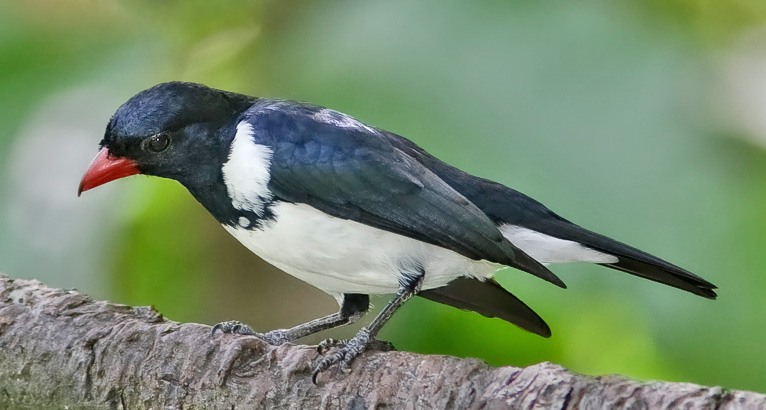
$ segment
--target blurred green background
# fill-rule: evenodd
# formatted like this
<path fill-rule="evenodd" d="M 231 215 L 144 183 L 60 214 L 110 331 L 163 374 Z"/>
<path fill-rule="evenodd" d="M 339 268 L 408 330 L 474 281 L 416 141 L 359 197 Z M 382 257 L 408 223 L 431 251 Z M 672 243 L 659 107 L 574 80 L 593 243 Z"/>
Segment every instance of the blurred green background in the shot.
<path fill-rule="evenodd" d="M 77 288 L 96 298 L 137 305 L 153 305 L 172 320 L 210 323 L 239 318 L 260 330 L 291 326 L 336 310 L 335 300 L 260 261 L 236 242 L 176 182 L 140 177 L 118 181 L 76 198 L 76 188 L 114 110 L 136 92 L 163 81 L 186 80 L 247 94 L 304 100 L 346 112 L 365 122 L 404 135 L 442 159 L 469 172 L 507 184 L 539 200 L 566 218 L 661 256 L 707 278 L 720 287 L 720 300 L 711 301 L 597 266 L 572 264 L 553 267 L 570 286 L 565 291 L 514 270 L 501 271 L 498 280 L 538 311 L 552 325 L 553 338 L 541 339 L 503 322 L 417 299 L 406 305 L 381 334 L 402 350 L 476 357 L 495 365 L 526 365 L 548 360 L 589 375 L 619 373 L 642 379 L 685 381 L 766 392 L 766 3 L 757 0 L 729 2 L 686 0 L 599 2 L 315 1 L 200 1 L 136 2 L 0 0 L 0 270 L 12 277 L 37 278 L 52 286 Z M 352 335 L 360 325 L 309 339 Z M 376 296 L 374 303 L 379 309 L 388 299 Z"/>

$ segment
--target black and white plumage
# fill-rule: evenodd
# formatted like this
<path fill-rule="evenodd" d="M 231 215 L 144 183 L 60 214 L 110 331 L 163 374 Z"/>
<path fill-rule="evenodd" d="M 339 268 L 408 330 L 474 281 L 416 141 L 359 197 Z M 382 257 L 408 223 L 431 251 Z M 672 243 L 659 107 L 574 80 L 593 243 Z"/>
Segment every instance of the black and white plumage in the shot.
<path fill-rule="evenodd" d="M 550 329 L 533 311 L 491 279 L 501 265 L 518 268 L 564 288 L 563 282 L 546 268 L 547 264 L 582 261 L 604 265 L 713 299 L 715 286 L 694 274 L 637 249 L 592 232 L 563 219 L 533 199 L 503 185 L 467 174 L 438 160 L 407 139 L 364 124 L 347 115 L 321 107 L 291 101 L 260 99 L 213 89 L 196 84 L 174 82 L 157 85 L 134 96 L 116 111 L 108 126 L 98 155 L 81 182 L 81 192 L 112 180 L 137 173 L 175 179 L 184 185 L 236 239 L 268 262 L 334 296 L 342 306 L 341 312 L 295 328 L 260 334 L 234 322 L 222 324 L 222 330 L 253 334 L 273 343 L 289 341 L 323 329 L 351 322 L 367 310 L 369 294 L 397 293 L 388 316 L 412 294 L 509 321 L 532 332 L 548 337 Z M 337 353 L 318 367 L 321 371 L 336 362 L 349 362 L 373 341 L 376 332 L 389 317 L 381 317 Z"/>

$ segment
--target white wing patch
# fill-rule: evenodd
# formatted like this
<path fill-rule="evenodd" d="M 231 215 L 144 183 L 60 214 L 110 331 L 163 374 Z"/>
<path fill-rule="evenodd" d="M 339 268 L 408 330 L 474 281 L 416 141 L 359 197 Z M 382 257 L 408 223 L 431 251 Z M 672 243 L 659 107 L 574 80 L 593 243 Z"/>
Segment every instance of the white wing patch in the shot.
<path fill-rule="evenodd" d="M 267 185 L 270 179 L 270 169 L 273 152 L 270 147 L 255 143 L 253 136 L 253 126 L 243 120 L 237 126 L 237 131 L 231 146 L 227 162 L 223 164 L 222 171 L 228 194 L 235 208 L 244 211 L 251 211 L 259 215 L 263 215 L 264 203 L 269 201 L 272 195 Z"/>
<path fill-rule="evenodd" d="M 619 262 L 617 257 L 591 249 L 576 242 L 557 238 L 526 228 L 514 225 L 505 224 L 498 227 L 502 234 L 514 245 L 539 262 L 545 264 L 550 264 L 571 262 L 612 263 Z"/>
<path fill-rule="evenodd" d="M 324 108 L 312 115 L 312 118 L 320 122 L 336 126 L 342 128 L 354 128 L 363 129 L 369 132 L 376 132 L 373 128 L 366 125 L 346 114 L 333 110 Z"/>

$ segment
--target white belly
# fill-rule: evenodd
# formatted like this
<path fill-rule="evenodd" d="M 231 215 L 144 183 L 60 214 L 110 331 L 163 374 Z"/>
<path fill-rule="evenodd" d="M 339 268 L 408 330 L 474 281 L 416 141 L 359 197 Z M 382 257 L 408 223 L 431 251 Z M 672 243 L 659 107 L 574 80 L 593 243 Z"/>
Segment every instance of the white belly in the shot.
<path fill-rule="evenodd" d="M 443 286 L 461 275 L 482 278 L 491 277 L 498 266 L 486 261 L 475 261 L 449 250 L 352 221 L 330 216 L 307 205 L 278 202 L 271 207 L 277 222 L 266 222 L 262 229 L 249 230 L 241 227 L 224 226 L 226 230 L 253 252 L 268 262 L 288 273 L 330 294 L 352 293 L 375 294 L 396 293 L 402 272 L 416 272 L 421 265 L 425 273 L 422 289 L 428 289 Z"/>

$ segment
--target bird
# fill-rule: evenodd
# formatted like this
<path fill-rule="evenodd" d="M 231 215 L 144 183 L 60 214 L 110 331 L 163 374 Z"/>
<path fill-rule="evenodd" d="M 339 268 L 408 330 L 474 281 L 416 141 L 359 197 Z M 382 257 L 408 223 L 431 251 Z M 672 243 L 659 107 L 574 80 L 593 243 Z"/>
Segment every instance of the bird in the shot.
<path fill-rule="evenodd" d="M 552 331 L 542 318 L 493 278 L 501 268 L 513 267 L 565 289 L 565 283 L 548 269 L 549 264 L 587 262 L 619 270 L 714 300 L 717 286 L 686 270 L 643 251 L 584 228 L 556 214 L 541 203 L 507 186 L 466 173 L 434 157 L 410 140 L 331 109 L 290 100 L 253 97 L 186 82 L 166 82 L 141 91 L 119 107 L 109 121 L 97 153 L 80 182 L 77 195 L 113 180 L 139 174 L 171 179 L 181 183 L 231 235 L 263 260 L 336 298 L 340 311 L 291 328 L 259 332 L 235 320 L 215 324 L 212 331 L 254 336 L 275 346 L 359 320 L 370 308 L 369 295 L 390 294 L 394 296 L 381 312 L 352 338 L 344 341 L 328 339 L 319 344 L 320 356 L 311 380 L 332 367 L 347 368 L 365 350 L 393 348 L 376 337 L 379 331 L 404 302 L 416 295 L 436 302 L 504 320 L 537 335 L 549 337 Z"/>

